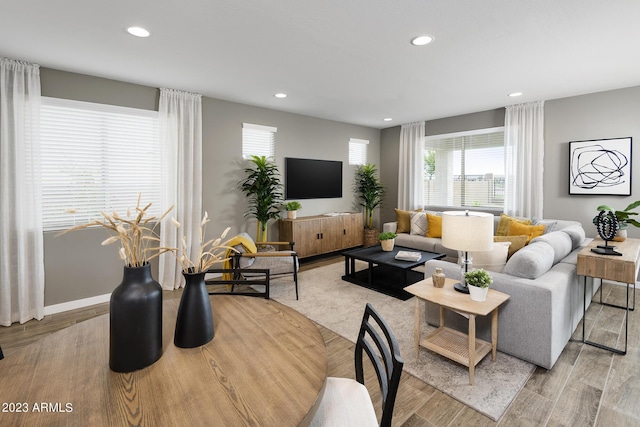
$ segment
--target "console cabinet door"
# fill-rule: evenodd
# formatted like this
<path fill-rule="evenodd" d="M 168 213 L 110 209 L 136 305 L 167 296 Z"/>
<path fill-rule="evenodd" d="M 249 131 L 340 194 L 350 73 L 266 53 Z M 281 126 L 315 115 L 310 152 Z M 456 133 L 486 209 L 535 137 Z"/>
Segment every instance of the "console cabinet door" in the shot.
<path fill-rule="evenodd" d="M 343 248 L 343 235 L 344 231 L 343 224 L 343 216 L 336 216 L 334 217 L 328 217 L 322 220 L 321 233 L 322 253 L 327 253 L 337 251 Z"/>
<path fill-rule="evenodd" d="M 344 217 L 343 218 L 343 241 L 342 248 L 351 248 L 363 245 L 364 234 L 363 217 L 361 213 L 355 213 Z"/>
<path fill-rule="evenodd" d="M 322 254 L 321 225 L 321 220 L 317 219 L 301 219 L 299 220 L 280 220 L 280 235 L 279 239 L 282 241 L 291 241 L 295 243 L 294 248 L 300 258 Z"/>

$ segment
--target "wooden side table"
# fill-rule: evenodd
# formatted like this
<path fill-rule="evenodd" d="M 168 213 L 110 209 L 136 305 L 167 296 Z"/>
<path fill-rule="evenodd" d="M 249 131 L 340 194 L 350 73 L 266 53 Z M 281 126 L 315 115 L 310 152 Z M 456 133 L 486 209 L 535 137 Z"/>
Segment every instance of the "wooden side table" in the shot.
<path fill-rule="evenodd" d="M 616 247 L 616 251 L 622 254 L 621 256 L 603 255 L 591 251 L 591 249 L 604 244 L 603 240 L 595 239 L 577 255 L 577 275 L 583 276 L 584 290 L 582 327 L 582 342 L 600 348 L 611 351 L 617 354 L 625 355 L 627 351 L 628 327 L 628 321 L 629 311 L 635 310 L 635 285 L 638 273 L 640 250 L 640 239 L 627 238 L 624 242 L 613 242 Z M 587 291 L 586 281 L 587 277 L 597 278 L 601 279 L 600 294 L 600 304 L 617 308 L 625 309 L 625 341 L 624 350 L 585 340 L 586 305 Z M 626 284 L 626 304 L 623 306 L 602 302 L 602 280 L 610 280 Z M 629 295 L 630 285 L 633 285 L 633 307 L 629 306 Z"/>
<path fill-rule="evenodd" d="M 455 291 L 453 285 L 458 281 L 447 278 L 443 288 L 434 288 L 431 277 L 404 288 L 406 291 L 416 296 L 414 329 L 414 337 L 416 357 L 420 356 L 418 351 L 421 346 L 461 364 L 469 368 L 469 384 L 473 385 L 475 369 L 475 365 L 481 361 L 488 353 L 492 352 L 492 361 L 496 360 L 498 325 L 498 307 L 508 299 L 509 295 L 490 289 L 485 302 L 479 302 L 471 300 L 469 295 Z M 424 307 L 426 300 L 440 306 L 440 327 L 421 339 L 420 326 L 420 312 Z M 449 328 L 445 326 L 445 309 L 450 309 L 468 318 L 469 322 L 468 334 Z M 485 316 L 491 314 L 491 344 L 476 338 L 476 316 Z"/>

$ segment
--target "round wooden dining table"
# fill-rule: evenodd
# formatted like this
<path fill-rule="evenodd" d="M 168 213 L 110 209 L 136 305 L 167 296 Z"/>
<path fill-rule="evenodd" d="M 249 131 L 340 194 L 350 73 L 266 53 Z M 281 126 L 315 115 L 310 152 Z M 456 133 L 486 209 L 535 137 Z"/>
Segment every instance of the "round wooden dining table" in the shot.
<path fill-rule="evenodd" d="M 327 360 L 325 342 L 315 324 L 296 311 L 275 301 L 252 297 L 219 295 L 210 297 L 214 318 L 215 335 L 212 341 L 200 347 L 189 349 L 178 348 L 172 344 L 179 299 L 168 299 L 163 302 L 163 356 L 151 366 L 131 373 L 114 373 L 109 368 L 109 314 L 103 315 L 59 331 L 6 356 L 0 363 L 0 425 L 13 426 L 245 426 L 295 426 L 308 424 L 321 398 L 327 374 Z"/>

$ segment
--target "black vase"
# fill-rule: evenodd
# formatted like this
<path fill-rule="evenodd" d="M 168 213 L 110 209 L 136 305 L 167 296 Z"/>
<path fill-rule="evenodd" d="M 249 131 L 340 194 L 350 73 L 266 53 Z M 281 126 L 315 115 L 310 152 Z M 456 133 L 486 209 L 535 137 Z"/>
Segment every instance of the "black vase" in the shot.
<path fill-rule="evenodd" d="M 214 327 L 212 311 L 209 296 L 204 279 L 206 273 L 183 273 L 186 283 L 181 299 L 177 316 L 174 340 L 175 346 L 183 348 L 190 348 L 200 346 L 205 344 L 212 340 L 214 336 Z"/>
<path fill-rule="evenodd" d="M 132 372 L 151 365 L 162 356 L 162 288 L 152 277 L 150 264 L 139 267 L 124 267 L 124 273 L 122 283 L 113 291 L 110 301 L 110 337 L 109 364 L 112 371 L 119 372 Z"/>

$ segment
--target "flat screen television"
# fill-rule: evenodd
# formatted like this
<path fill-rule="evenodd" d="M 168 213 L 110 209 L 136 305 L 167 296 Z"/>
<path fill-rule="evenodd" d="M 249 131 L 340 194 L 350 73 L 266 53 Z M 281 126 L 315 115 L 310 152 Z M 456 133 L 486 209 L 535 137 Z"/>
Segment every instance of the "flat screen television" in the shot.
<path fill-rule="evenodd" d="M 285 158 L 285 199 L 307 199 L 330 198 L 342 198 L 342 161 L 320 160 L 293 158 Z"/>

